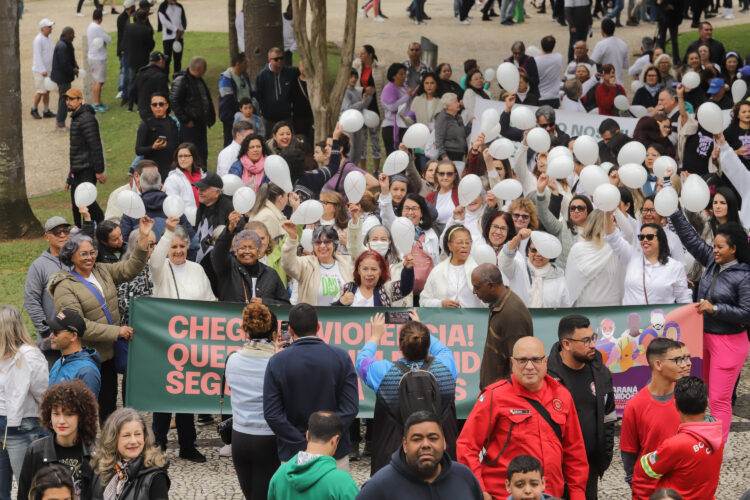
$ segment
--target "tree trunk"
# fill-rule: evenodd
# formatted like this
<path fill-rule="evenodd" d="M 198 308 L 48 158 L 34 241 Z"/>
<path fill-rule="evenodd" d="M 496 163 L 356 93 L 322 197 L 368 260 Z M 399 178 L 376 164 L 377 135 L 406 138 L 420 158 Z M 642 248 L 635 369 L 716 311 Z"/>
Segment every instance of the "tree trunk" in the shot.
<path fill-rule="evenodd" d="M 236 0 L 228 0 L 228 4 L 227 8 L 228 14 L 228 36 L 230 59 L 231 61 L 239 52 L 237 37 L 237 32 L 235 23 L 236 19 Z"/>
<path fill-rule="evenodd" d="M 275 47 L 283 49 L 283 39 L 281 15 L 281 0 L 243 0 L 245 33 L 245 52 L 248 59 L 248 72 L 252 78 L 266 66 L 268 58 L 267 53 L 270 48 Z"/>
<path fill-rule="evenodd" d="M 307 81 L 308 93 L 315 123 L 315 141 L 322 141 L 327 137 L 337 121 L 342 100 L 348 82 L 354 51 L 356 31 L 357 0 L 347 0 L 344 35 L 342 43 L 339 69 L 332 87 L 328 86 L 326 17 L 327 13 L 325 0 L 310 0 L 311 23 L 309 35 L 306 20 L 307 0 L 293 0 L 293 26 L 300 59 L 303 65 Z"/>
<path fill-rule="evenodd" d="M 23 152 L 20 70 L 18 7 L 18 0 L 12 0 L 0 3 L 0 32 L 13 35 L 6 38 L 6 42 L 0 45 L 0 67 L 4 68 L 0 73 L 0 88 L 4 89 L 0 100 L 0 116 L 4 117 L 0 122 L 0 214 L 0 240 L 22 237 L 36 237 L 44 234 L 41 225 L 34 215 L 28 202 L 26 191 Z"/>

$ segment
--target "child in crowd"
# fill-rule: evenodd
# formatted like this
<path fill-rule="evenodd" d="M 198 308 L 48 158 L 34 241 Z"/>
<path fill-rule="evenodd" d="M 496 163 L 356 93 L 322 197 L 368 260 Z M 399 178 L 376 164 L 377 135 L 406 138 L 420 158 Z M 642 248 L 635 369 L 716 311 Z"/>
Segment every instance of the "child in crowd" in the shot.
<path fill-rule="evenodd" d="M 256 133 L 265 137 L 265 127 L 259 115 L 255 114 L 255 106 L 250 98 L 245 97 L 239 100 L 240 111 L 235 113 L 234 122 L 241 121 L 246 121 L 252 124 Z"/>
<path fill-rule="evenodd" d="M 507 468 L 506 489 L 510 495 L 507 500 L 517 500 L 521 499 L 526 500 L 558 500 L 553 497 L 544 493 L 545 483 L 542 466 L 539 460 L 532 456 L 528 455 L 519 455 L 512 459 Z"/>

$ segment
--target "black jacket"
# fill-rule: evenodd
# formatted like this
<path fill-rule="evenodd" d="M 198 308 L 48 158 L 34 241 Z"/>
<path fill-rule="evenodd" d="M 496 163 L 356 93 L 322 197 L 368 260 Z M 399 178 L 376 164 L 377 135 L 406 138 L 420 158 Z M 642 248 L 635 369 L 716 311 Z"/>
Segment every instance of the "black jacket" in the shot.
<path fill-rule="evenodd" d="M 123 47 L 127 57 L 128 66 L 134 71 L 148 64 L 149 62 L 149 56 L 155 45 L 153 37 L 153 29 L 146 23 L 136 21 L 125 26 Z"/>
<path fill-rule="evenodd" d="M 74 69 L 79 67 L 75 58 L 74 48 L 72 42 L 67 41 L 61 37 L 54 47 L 52 62 L 52 69 L 50 75 L 50 79 L 57 84 L 67 84 L 73 81 L 76 75 Z"/>
<path fill-rule="evenodd" d="M 426 482 L 410 468 L 406 461 L 404 451 L 400 446 L 393 454 L 389 465 L 378 471 L 370 480 L 365 483 L 357 496 L 357 500 L 390 500 L 396 498 L 425 499 L 445 499 L 480 500 L 484 497 L 480 484 L 469 468 L 461 463 L 452 461 L 446 452 L 440 461 L 441 471 L 437 478 L 431 483 Z"/>
<path fill-rule="evenodd" d="M 510 113 L 503 111 L 500 116 L 501 135 L 515 142 L 522 142 L 524 131 L 510 125 Z M 570 141 L 570 136 L 555 126 L 556 137 L 561 145 L 567 146 Z M 529 155 L 534 155 L 533 151 L 529 148 Z"/>
<path fill-rule="evenodd" d="M 168 492 L 171 482 L 169 478 L 165 467 L 159 467 L 155 466 L 147 467 L 143 467 L 143 457 L 140 457 L 127 465 L 125 469 L 128 480 L 127 480 L 123 489 L 117 500 L 168 500 Z M 102 478 L 97 474 L 94 479 L 94 498 L 103 498 L 104 491 L 107 485 L 102 483 Z"/>
<path fill-rule="evenodd" d="M 142 156 L 146 159 L 156 162 L 163 182 L 165 181 L 169 173 L 171 165 L 174 159 L 174 153 L 177 147 L 182 141 L 182 134 L 175 121 L 172 117 L 168 116 L 164 118 L 159 119 L 152 117 L 145 119 L 141 123 L 138 128 L 135 149 L 135 154 Z M 168 144 L 164 149 L 153 149 L 154 143 L 159 136 L 165 136 Z"/>
<path fill-rule="evenodd" d="M 643 106 L 647 108 L 657 106 L 658 102 L 659 91 L 653 97 L 648 90 L 644 87 L 640 87 L 635 93 L 632 102 L 633 105 L 639 105 Z"/>
<path fill-rule="evenodd" d="M 171 104 L 173 112 L 183 126 L 192 121 L 197 126 L 206 126 L 210 127 L 216 122 L 216 114 L 209 90 L 203 78 L 193 76 L 188 69 L 175 73 L 171 90 Z"/>
<path fill-rule="evenodd" d="M 80 108 L 71 114 L 69 159 L 70 163 L 70 172 L 75 173 L 87 170 L 92 170 L 96 173 L 103 173 L 105 168 L 103 153 L 98 124 L 93 107 L 88 104 L 82 104 Z"/>
<path fill-rule="evenodd" d="M 181 22 L 183 29 L 187 30 L 187 24 L 184 7 L 178 2 L 175 2 L 174 5 L 180 7 L 181 11 Z M 163 14 L 169 19 L 169 18 L 166 14 L 168 3 L 166 0 L 160 4 L 158 9 L 158 13 Z M 163 27 L 161 23 L 161 19 L 157 16 L 158 23 L 157 26 L 157 31 L 162 31 Z M 167 29 L 167 34 L 171 35 L 172 31 Z"/>
<path fill-rule="evenodd" d="M 260 71 L 256 77 L 255 88 L 256 96 L 260 105 L 260 110 L 263 117 L 268 120 L 274 122 L 284 120 L 288 120 L 291 116 L 291 93 L 293 86 L 300 74 L 298 68 L 294 67 L 284 66 L 279 73 L 274 73 L 267 67 Z"/>
<path fill-rule="evenodd" d="M 750 324 L 750 265 L 743 263 L 738 263 L 722 271 L 714 259 L 712 246 L 705 242 L 690 224 L 682 212 L 678 211 L 669 217 L 677 234 L 687 250 L 704 269 L 698 288 L 697 303 L 705 299 L 718 308 L 713 314 L 703 313 L 703 330 L 708 333 L 717 334 L 734 334 L 744 332 Z"/>
<path fill-rule="evenodd" d="M 18 485 L 18 500 L 27 500 L 29 497 L 30 486 L 35 475 L 41 468 L 50 463 L 58 463 L 54 443 L 55 436 L 53 432 L 52 434 L 36 440 L 27 448 L 19 478 Z M 91 500 L 93 497 L 92 493 L 93 485 L 94 473 L 90 464 L 91 454 L 91 448 L 82 442 L 82 449 L 83 461 L 80 472 L 81 478 L 82 500 Z"/>
<path fill-rule="evenodd" d="M 597 473 L 601 478 L 609 466 L 613 457 L 615 426 L 617 419 L 613 389 L 612 376 L 607 366 L 604 365 L 601 353 L 597 351 L 594 360 L 587 365 L 592 371 L 595 386 L 597 410 L 596 419 L 597 431 L 596 448 L 598 456 L 589 458 L 593 461 L 589 467 L 598 467 Z M 560 353 L 561 347 L 557 341 L 551 348 L 547 365 L 548 374 L 568 388 L 572 382 L 564 377 L 565 372 L 562 368 L 563 364 Z"/>
<path fill-rule="evenodd" d="M 165 96 L 169 96 L 168 76 L 166 71 L 160 68 L 153 63 L 149 63 L 138 70 L 130 89 L 130 94 L 131 100 L 137 101 L 139 114 L 142 120 L 153 116 L 150 107 L 150 103 L 152 95 L 157 92 L 163 92 Z"/>
<path fill-rule="evenodd" d="M 118 57 L 125 53 L 124 40 L 126 26 L 132 22 L 130 14 L 124 9 L 118 16 L 116 21 L 117 29 L 117 53 Z"/>
<path fill-rule="evenodd" d="M 259 261 L 255 272 L 242 265 L 230 251 L 233 238 L 240 232 L 245 223 L 243 219 L 232 234 L 226 227 L 217 240 L 211 255 L 213 267 L 219 282 L 219 300 L 226 302 L 247 303 L 253 296 L 253 285 L 252 278 L 256 278 L 254 296 L 261 298 L 266 305 L 289 305 L 289 300 L 287 290 L 276 271 Z"/>

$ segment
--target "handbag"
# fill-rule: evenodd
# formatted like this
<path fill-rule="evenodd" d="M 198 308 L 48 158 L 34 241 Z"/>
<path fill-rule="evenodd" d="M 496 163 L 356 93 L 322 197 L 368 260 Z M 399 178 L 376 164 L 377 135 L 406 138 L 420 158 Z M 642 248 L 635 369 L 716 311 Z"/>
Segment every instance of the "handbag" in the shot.
<path fill-rule="evenodd" d="M 223 420 L 223 406 L 225 394 L 226 376 L 226 366 L 229 359 L 236 351 L 232 351 L 227 357 L 221 379 L 220 400 L 220 421 L 217 425 L 217 432 L 222 442 L 227 445 L 230 445 L 232 441 L 233 419 L 232 416 L 226 420 Z"/>

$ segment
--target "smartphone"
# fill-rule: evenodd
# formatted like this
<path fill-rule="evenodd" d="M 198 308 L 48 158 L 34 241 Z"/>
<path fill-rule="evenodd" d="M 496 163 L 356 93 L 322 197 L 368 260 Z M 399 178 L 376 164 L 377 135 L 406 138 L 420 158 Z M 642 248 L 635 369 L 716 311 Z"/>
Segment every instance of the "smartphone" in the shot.
<path fill-rule="evenodd" d="M 394 311 L 392 312 L 385 312 L 385 322 L 388 324 L 403 324 L 411 320 L 408 311 Z"/>
<path fill-rule="evenodd" d="M 280 341 L 283 342 L 287 342 L 290 340 L 291 336 L 289 330 L 289 322 L 287 321 L 282 321 L 281 324 L 280 333 L 281 331 L 280 337 Z"/>
<path fill-rule="evenodd" d="M 162 142 L 166 142 L 167 140 L 166 136 L 158 136 L 158 138 L 157 139 Z"/>

